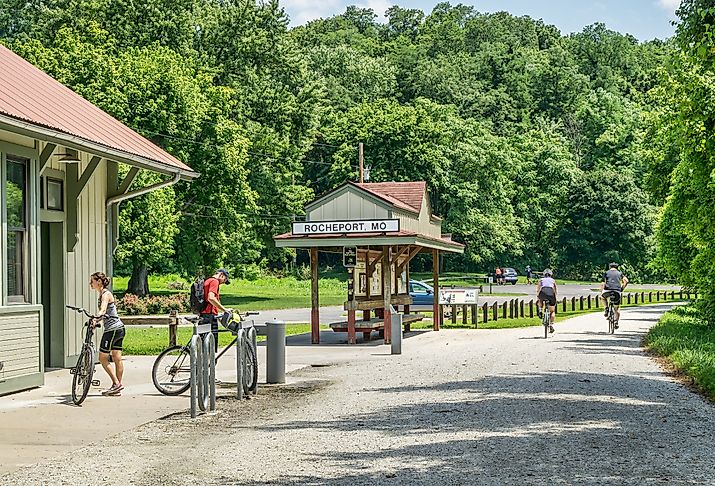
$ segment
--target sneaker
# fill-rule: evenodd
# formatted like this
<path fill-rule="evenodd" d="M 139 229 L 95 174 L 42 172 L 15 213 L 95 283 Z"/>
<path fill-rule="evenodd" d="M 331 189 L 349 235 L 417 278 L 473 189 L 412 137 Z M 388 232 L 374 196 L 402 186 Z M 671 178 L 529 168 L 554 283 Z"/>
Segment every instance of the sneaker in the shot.
<path fill-rule="evenodd" d="M 540 320 L 542 317 L 541 309 L 537 308 L 537 316 Z"/>
<path fill-rule="evenodd" d="M 614 325 L 614 329 L 619 329 L 619 325 L 617 321 L 616 321 Z"/>
<path fill-rule="evenodd" d="M 554 333 L 555 331 L 553 325 L 550 325 L 549 327 L 549 331 L 550 333 Z"/>
<path fill-rule="evenodd" d="M 113 395 L 118 394 L 122 389 L 123 391 L 124 387 L 121 383 L 117 384 L 114 384 L 109 388 L 103 391 L 102 392 L 103 395 Z"/>

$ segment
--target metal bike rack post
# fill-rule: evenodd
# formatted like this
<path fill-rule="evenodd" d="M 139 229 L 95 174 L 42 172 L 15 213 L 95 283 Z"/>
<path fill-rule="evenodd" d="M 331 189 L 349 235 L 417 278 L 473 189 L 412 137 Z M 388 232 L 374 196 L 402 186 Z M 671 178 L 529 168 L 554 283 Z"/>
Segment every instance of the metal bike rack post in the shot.
<path fill-rule="evenodd" d="M 393 306 L 390 306 L 391 318 L 391 330 L 392 334 L 391 347 L 391 354 L 401 354 L 403 325 L 402 327 L 402 315 L 397 312 Z"/>
<path fill-rule="evenodd" d="M 266 322 L 267 337 L 266 356 L 266 371 L 267 383 L 274 384 L 281 383 L 285 383 L 285 367 L 286 329 L 286 325 L 284 321 L 274 319 L 271 321 Z"/>
<path fill-rule="evenodd" d="M 245 359 L 242 352 L 244 339 L 245 339 L 245 333 L 244 329 L 239 329 L 237 334 L 236 347 L 236 356 L 237 378 L 237 398 L 241 401 L 243 398 L 243 360 Z"/>
<path fill-rule="evenodd" d="M 255 326 L 251 326 L 251 327 L 247 329 L 247 334 L 246 338 L 251 346 L 255 357 L 257 362 L 258 358 L 257 351 L 257 331 Z M 257 395 L 258 383 L 257 383 L 252 392 L 252 395 Z"/>
<path fill-rule="evenodd" d="M 215 341 L 209 325 L 203 324 L 194 326 L 194 333 L 190 342 L 190 367 L 191 371 L 190 378 L 190 399 L 191 417 L 195 419 L 199 410 L 203 412 L 209 410 L 213 412 L 216 408 L 215 365 Z"/>

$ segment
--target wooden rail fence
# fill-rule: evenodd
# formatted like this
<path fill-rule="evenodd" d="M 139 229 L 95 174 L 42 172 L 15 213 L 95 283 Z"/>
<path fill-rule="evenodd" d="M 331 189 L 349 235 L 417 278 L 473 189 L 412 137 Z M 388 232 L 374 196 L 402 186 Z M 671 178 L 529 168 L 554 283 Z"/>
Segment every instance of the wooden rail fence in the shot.
<path fill-rule="evenodd" d="M 532 299 L 528 301 L 515 298 L 501 303 L 495 302 L 490 305 L 486 303 L 479 305 L 475 304 L 459 305 L 449 304 L 440 306 L 440 312 L 444 317 L 444 307 L 449 307 L 451 312 L 449 317 L 453 325 L 457 324 L 459 311 L 461 311 L 461 323 L 465 326 L 471 323 L 476 329 L 479 323 L 493 322 L 501 319 L 532 318 L 536 317 L 536 301 Z M 697 298 L 697 293 L 692 291 L 659 291 L 623 292 L 622 305 L 634 305 L 647 303 L 689 300 Z M 602 308 L 603 302 L 599 296 L 588 295 L 568 299 L 564 297 L 557 302 L 556 312 L 574 312 Z M 441 322 L 445 322 L 443 316 Z"/>

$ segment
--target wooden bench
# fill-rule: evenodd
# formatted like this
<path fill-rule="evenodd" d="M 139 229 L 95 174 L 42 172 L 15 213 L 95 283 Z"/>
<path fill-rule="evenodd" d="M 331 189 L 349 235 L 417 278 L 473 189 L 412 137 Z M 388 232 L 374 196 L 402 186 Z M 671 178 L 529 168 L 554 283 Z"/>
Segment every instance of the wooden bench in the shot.
<path fill-rule="evenodd" d="M 356 332 L 362 332 L 365 341 L 369 341 L 371 338 L 372 331 L 378 331 L 382 337 L 384 333 L 384 320 L 379 318 L 373 318 L 367 321 L 363 320 L 356 320 L 355 325 Z M 409 330 L 409 324 L 423 320 L 425 316 L 421 314 L 402 314 L 402 322 L 406 329 Z M 329 324 L 331 329 L 336 332 L 348 332 L 348 321 L 341 321 Z"/>

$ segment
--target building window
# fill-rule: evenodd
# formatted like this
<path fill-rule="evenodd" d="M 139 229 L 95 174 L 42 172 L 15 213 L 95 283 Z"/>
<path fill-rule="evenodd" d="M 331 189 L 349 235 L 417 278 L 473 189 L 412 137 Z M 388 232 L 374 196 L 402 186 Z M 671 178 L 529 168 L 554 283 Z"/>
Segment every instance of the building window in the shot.
<path fill-rule="evenodd" d="M 46 180 L 46 188 L 47 194 L 45 199 L 46 201 L 46 208 L 49 210 L 63 211 L 64 196 L 63 191 L 63 181 L 58 179 L 48 178 Z"/>
<path fill-rule="evenodd" d="M 8 156 L 6 160 L 6 177 L 5 188 L 7 232 L 7 294 L 9 302 L 27 302 L 27 294 L 26 290 L 27 254 L 27 168 L 28 164 L 26 160 Z"/>

